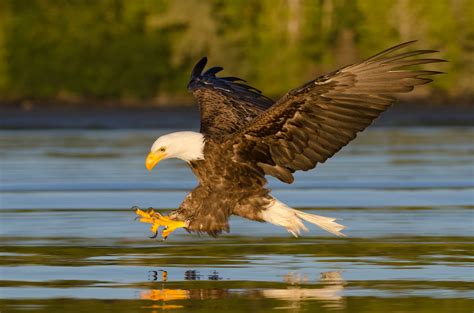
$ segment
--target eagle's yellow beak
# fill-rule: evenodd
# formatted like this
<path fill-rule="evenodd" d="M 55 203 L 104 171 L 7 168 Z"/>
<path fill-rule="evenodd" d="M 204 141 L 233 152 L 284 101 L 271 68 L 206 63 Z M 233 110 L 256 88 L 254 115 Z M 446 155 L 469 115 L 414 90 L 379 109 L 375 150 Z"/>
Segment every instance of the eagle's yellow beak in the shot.
<path fill-rule="evenodd" d="M 150 171 L 167 155 L 163 152 L 158 151 L 156 152 L 150 152 L 147 157 L 146 159 L 146 163 L 145 164 L 147 169 Z"/>

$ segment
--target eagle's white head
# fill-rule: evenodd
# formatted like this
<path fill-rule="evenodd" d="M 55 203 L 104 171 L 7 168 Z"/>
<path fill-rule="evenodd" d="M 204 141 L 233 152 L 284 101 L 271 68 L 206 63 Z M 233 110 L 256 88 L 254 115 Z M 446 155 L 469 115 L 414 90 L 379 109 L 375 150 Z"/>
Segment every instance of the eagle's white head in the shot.
<path fill-rule="evenodd" d="M 172 158 L 178 158 L 187 162 L 204 159 L 203 151 L 204 145 L 204 138 L 201 133 L 189 131 L 183 131 L 181 132 L 176 132 L 161 136 L 154 142 L 146 159 L 146 168 L 150 171 L 162 160 Z"/>

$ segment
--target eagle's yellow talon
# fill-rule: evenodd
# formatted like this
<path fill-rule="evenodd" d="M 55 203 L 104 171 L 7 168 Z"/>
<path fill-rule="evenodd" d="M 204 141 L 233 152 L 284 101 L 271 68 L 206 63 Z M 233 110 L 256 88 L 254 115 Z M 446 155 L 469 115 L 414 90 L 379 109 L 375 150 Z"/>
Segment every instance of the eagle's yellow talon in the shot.
<path fill-rule="evenodd" d="M 152 225 L 151 230 L 152 233 L 156 233 L 157 232 L 160 225 L 156 223 Z"/>
<path fill-rule="evenodd" d="M 150 209 L 146 212 L 140 209 L 136 209 L 136 214 L 140 217 L 139 221 L 141 222 L 153 224 L 151 228 L 152 233 L 156 234 L 160 226 L 164 227 L 162 234 L 163 239 L 166 239 L 174 230 L 178 228 L 185 227 L 186 223 L 182 221 L 176 221 L 164 216 L 159 213 L 154 211 L 155 210 Z"/>
<path fill-rule="evenodd" d="M 151 214 L 155 213 L 154 212 L 152 209 L 150 212 L 146 212 L 138 208 L 137 208 L 135 212 L 139 217 L 146 218 L 150 218 L 150 219 L 152 218 Z M 142 221 L 141 219 L 140 221 Z"/>
<path fill-rule="evenodd" d="M 165 228 L 163 229 L 162 234 L 163 239 L 166 239 L 172 232 L 178 228 L 186 227 L 186 223 L 182 221 L 176 221 L 164 216 L 160 216 L 160 221 Z"/>

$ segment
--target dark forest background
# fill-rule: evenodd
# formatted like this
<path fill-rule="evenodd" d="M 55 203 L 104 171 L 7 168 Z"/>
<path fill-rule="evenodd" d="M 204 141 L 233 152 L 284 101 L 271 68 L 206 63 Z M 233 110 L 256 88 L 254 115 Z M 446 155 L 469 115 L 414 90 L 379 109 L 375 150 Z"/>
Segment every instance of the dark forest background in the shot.
<path fill-rule="evenodd" d="M 316 76 L 361 59 L 401 42 L 418 39 L 415 48 L 441 50 L 439 56 L 450 61 L 439 68 L 449 74 L 437 77 L 434 83 L 410 95 L 411 99 L 426 99 L 430 102 L 443 102 L 447 104 L 464 99 L 468 104 L 474 96 L 473 72 L 474 28 L 474 0 L 438 0 L 434 1 L 386 0 L 232 0 L 183 0 L 179 1 L 155 0 L 47 0 L 0 0 L 0 100 L 2 104 L 21 101 L 89 104 L 107 102 L 132 105 L 176 105 L 192 102 L 186 86 L 192 66 L 201 56 L 208 55 L 211 64 L 225 67 L 224 75 L 240 76 L 272 97 L 276 97 Z"/>

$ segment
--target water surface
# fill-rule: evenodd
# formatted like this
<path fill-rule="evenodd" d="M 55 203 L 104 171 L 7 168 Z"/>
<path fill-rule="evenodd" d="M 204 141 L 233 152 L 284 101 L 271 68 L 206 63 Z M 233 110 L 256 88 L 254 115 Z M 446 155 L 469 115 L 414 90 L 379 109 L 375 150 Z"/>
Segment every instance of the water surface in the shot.
<path fill-rule="evenodd" d="M 297 174 L 295 184 L 287 185 L 271 180 L 274 196 L 292 206 L 313 213 L 339 218 L 346 227 L 347 238 L 336 238 L 315 227 L 301 238 L 294 238 L 284 230 L 275 226 L 231 218 L 231 233 L 216 239 L 200 237 L 178 230 L 165 242 L 149 239 L 148 226 L 133 221 L 132 205 L 169 210 L 177 207 L 184 196 L 196 183 L 189 169 L 180 161 L 166 160 L 151 174 L 144 168 L 144 159 L 153 140 L 168 130 L 102 130 L 0 131 L 0 241 L 0 312 L 131 312 L 249 312 L 347 312 L 351 311 L 372 312 L 472 312 L 474 305 L 473 235 L 474 181 L 474 137 L 472 128 L 372 128 L 330 160 L 313 171 Z"/>

